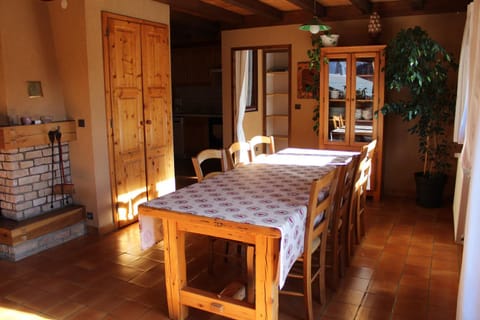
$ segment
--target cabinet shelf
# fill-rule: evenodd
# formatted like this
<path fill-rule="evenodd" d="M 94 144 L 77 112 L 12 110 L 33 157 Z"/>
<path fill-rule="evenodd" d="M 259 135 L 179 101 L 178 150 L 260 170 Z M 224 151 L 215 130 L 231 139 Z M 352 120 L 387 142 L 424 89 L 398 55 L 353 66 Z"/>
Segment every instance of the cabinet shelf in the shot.
<path fill-rule="evenodd" d="M 280 76 L 285 75 L 283 76 L 288 76 L 288 70 L 284 70 L 282 71 L 267 71 L 266 75 L 269 76 L 274 76 L 278 75 Z"/>
<path fill-rule="evenodd" d="M 268 115 L 267 113 L 266 118 L 287 118 L 288 120 L 288 114 L 272 114 Z"/>
<path fill-rule="evenodd" d="M 276 147 L 279 150 L 288 147 L 289 121 L 290 86 L 289 56 L 290 54 L 289 50 L 268 50 L 264 52 L 264 64 L 265 76 L 264 97 L 265 101 L 264 122 L 264 134 L 270 136 L 274 136 Z"/>
<path fill-rule="evenodd" d="M 368 120 L 364 119 L 356 119 L 355 122 L 357 124 L 372 124 L 373 120 L 373 119 Z"/>
<path fill-rule="evenodd" d="M 266 96 L 287 96 L 288 98 L 288 92 L 270 92 L 272 93 L 267 93 Z"/>

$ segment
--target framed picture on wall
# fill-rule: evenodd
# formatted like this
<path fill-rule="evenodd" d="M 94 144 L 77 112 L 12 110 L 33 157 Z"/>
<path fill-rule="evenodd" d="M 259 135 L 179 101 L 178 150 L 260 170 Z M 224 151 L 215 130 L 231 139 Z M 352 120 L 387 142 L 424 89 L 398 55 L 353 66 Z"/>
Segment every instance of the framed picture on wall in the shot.
<path fill-rule="evenodd" d="M 313 97 L 312 92 L 307 89 L 313 85 L 314 81 L 314 72 L 309 69 L 309 62 L 298 62 L 297 69 L 297 98 L 312 99 Z"/>

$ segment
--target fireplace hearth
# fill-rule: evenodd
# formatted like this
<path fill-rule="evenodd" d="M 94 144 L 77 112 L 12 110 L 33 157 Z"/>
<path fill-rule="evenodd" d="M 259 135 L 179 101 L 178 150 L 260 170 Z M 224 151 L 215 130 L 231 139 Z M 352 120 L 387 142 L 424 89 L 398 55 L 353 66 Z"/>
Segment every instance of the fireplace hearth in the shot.
<path fill-rule="evenodd" d="M 75 126 L 74 120 L 54 123 L 36 125 L 5 127 L 0 127 L 0 258 L 16 261 L 25 257 L 85 234 L 86 230 L 83 207 L 73 205 L 73 199 L 71 194 L 58 194 L 54 188 L 60 184 L 71 184 L 71 179 L 69 149 L 69 143 L 76 139 Z M 49 144 L 48 132 L 52 130 L 60 130 L 62 134 L 62 143 Z M 58 149 L 62 151 L 61 156 Z"/>

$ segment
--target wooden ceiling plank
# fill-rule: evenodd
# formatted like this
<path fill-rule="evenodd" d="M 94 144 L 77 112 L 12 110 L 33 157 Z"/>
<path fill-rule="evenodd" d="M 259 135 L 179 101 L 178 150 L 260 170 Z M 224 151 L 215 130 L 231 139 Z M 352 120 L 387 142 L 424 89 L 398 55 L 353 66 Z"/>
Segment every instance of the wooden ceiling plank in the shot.
<path fill-rule="evenodd" d="M 325 7 L 320 4 L 317 0 L 310 1 L 308 0 L 286 0 L 293 4 L 299 7 L 303 10 L 307 12 L 309 12 L 318 17 L 322 17 L 325 16 L 326 12 L 327 11 Z M 315 3 L 316 12 L 314 12 L 314 1 L 317 1 L 316 5 Z"/>
<path fill-rule="evenodd" d="M 223 0 L 223 1 L 232 5 L 246 9 L 251 11 L 258 15 L 265 16 L 276 20 L 280 20 L 282 18 L 283 14 L 281 11 L 274 8 L 259 1 L 255 0 Z"/>
<path fill-rule="evenodd" d="M 284 11 L 275 7 L 270 4 L 265 3 L 263 4 L 281 12 L 281 19 L 266 19 L 266 16 L 259 13 L 254 15 L 250 14 L 244 16 L 225 9 L 220 9 L 222 5 L 208 5 L 205 3 L 201 4 L 199 0 L 154 0 L 159 2 L 169 4 L 171 7 L 172 12 L 179 12 L 197 17 L 198 19 L 202 19 L 216 23 L 220 30 L 287 24 L 303 23 L 312 17 L 313 11 L 313 0 L 285 0 L 301 10 L 288 11 Z M 430 1 L 420 0 L 389 1 L 363 0 L 348 0 L 350 5 L 335 6 L 323 5 L 319 2 L 316 3 L 317 12 L 316 16 L 326 22 L 333 21 L 357 19 L 365 18 L 369 14 L 368 7 L 371 6 L 379 13 L 382 18 L 414 15 L 423 14 L 435 14 L 453 12 L 465 12 L 468 4 L 472 0 L 434 0 Z M 223 0 L 226 7 L 233 7 L 232 3 L 240 4 L 243 0 Z M 248 0 L 246 6 L 254 0 Z M 413 7 L 423 7 L 420 9 L 414 9 Z M 249 10 L 253 13 L 251 5 Z"/>
<path fill-rule="evenodd" d="M 370 1 L 368 0 L 351 0 L 349 1 L 353 4 L 352 5 L 359 9 L 362 13 L 363 14 L 367 14 L 371 13 L 372 5 Z"/>
<path fill-rule="evenodd" d="M 303 10 L 308 12 L 312 12 L 312 14 L 314 10 L 313 7 L 313 1 L 307 0 L 287 0 L 291 3 L 299 7 Z M 317 0 L 313 0 L 315 1 Z"/>
<path fill-rule="evenodd" d="M 155 1 L 163 3 L 170 5 L 171 10 L 181 12 L 212 21 L 220 21 L 232 25 L 239 25 L 243 24 L 244 20 L 242 16 L 240 15 L 216 6 L 213 6 L 205 3 L 198 0 L 155 0 Z"/>
<path fill-rule="evenodd" d="M 423 10 L 424 8 L 424 0 L 412 0 L 410 1 L 412 9 L 415 10 Z"/>

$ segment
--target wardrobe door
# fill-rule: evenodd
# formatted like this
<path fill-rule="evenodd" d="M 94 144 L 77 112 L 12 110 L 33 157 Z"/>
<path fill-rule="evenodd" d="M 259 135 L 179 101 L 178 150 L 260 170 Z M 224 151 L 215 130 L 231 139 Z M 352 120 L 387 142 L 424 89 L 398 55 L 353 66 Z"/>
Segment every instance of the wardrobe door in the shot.
<path fill-rule="evenodd" d="M 146 191 L 145 148 L 144 133 L 142 75 L 141 42 L 141 24 L 110 18 L 108 22 L 108 48 L 111 109 L 111 119 L 113 159 L 113 172 L 115 184 L 116 206 L 118 213 L 117 221 L 119 226 L 128 224 L 137 219 L 135 212 L 132 208 L 132 199 L 142 198 Z"/>
<path fill-rule="evenodd" d="M 143 88 L 145 131 L 145 147 L 147 179 L 147 192 L 149 200 L 175 190 L 173 155 L 173 141 L 171 99 L 171 89 L 168 29 L 166 26 L 157 26 L 146 24 L 142 26 L 142 52 Z"/>

